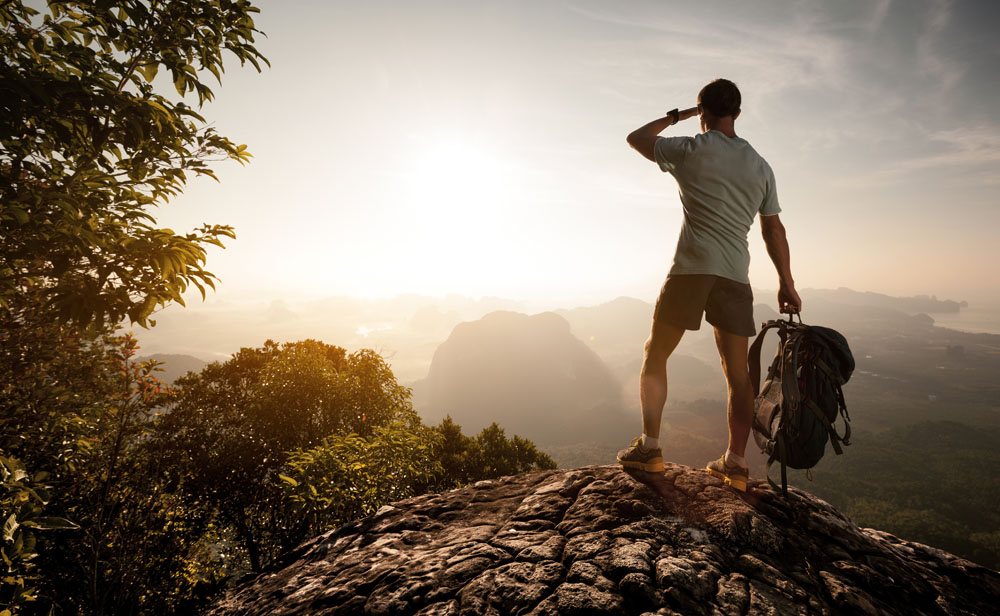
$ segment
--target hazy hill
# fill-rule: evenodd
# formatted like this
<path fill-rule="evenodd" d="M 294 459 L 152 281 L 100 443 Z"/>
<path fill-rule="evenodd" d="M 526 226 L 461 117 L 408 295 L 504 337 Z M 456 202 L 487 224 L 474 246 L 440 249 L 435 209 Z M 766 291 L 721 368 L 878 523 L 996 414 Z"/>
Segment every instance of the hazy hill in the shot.
<path fill-rule="evenodd" d="M 428 377 L 414 386 L 416 406 L 425 418 L 434 422 L 448 415 L 470 432 L 476 432 L 493 421 L 499 422 L 507 431 L 524 436 L 539 443 L 572 443 L 605 437 L 608 433 L 620 431 L 623 405 L 618 381 L 594 352 L 572 334 L 566 319 L 554 313 L 541 313 L 532 316 L 498 310 L 478 320 L 459 324 L 434 354 Z"/>
<path fill-rule="evenodd" d="M 817 300 L 840 304 L 886 308 L 909 313 L 956 313 L 968 305 L 966 301 L 938 300 L 936 296 L 928 296 L 924 295 L 909 297 L 896 297 L 874 292 L 858 292 L 845 287 L 841 287 L 835 290 L 825 289 L 806 289 L 801 292 L 805 296 Z"/>
<path fill-rule="evenodd" d="M 572 332 L 601 355 L 614 354 L 624 350 L 632 353 L 636 351 L 636 341 L 641 355 L 641 344 L 649 335 L 653 306 L 647 302 L 629 297 L 620 297 L 614 300 L 596 306 L 580 307 L 554 311 L 569 322 Z"/>
<path fill-rule="evenodd" d="M 207 365 L 207 362 L 191 355 L 158 353 L 136 359 L 141 360 L 155 360 L 163 364 L 157 367 L 160 370 L 154 373 L 157 378 L 168 384 L 172 384 L 180 377 L 186 374 L 188 371 L 199 372 Z"/>

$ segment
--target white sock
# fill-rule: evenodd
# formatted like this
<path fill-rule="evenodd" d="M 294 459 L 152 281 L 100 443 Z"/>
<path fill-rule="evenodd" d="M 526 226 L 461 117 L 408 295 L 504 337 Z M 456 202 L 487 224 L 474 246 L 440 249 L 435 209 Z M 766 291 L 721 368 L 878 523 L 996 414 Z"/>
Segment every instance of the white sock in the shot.
<path fill-rule="evenodd" d="M 658 438 L 654 438 L 650 437 L 645 434 L 642 434 L 641 446 L 645 449 L 655 449 L 659 448 L 659 442 Z"/>
<path fill-rule="evenodd" d="M 735 464 L 741 466 L 739 467 L 745 468 L 748 466 L 745 457 L 736 455 L 732 451 L 727 449 L 725 456 L 726 462 L 731 465 Z"/>

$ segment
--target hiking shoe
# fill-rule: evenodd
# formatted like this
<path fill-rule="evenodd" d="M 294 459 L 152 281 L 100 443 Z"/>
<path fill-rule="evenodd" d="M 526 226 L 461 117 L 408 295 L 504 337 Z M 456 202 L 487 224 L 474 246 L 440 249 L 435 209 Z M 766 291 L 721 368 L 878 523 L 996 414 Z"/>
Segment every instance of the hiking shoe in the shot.
<path fill-rule="evenodd" d="M 647 449 L 641 446 L 641 436 L 632 440 L 630 447 L 619 451 L 617 455 L 617 461 L 625 468 L 629 468 L 641 470 L 649 472 L 662 472 L 664 469 L 661 448 Z"/>
<path fill-rule="evenodd" d="M 713 475 L 723 479 L 724 483 L 740 491 L 746 492 L 749 472 L 747 468 L 741 467 L 736 464 L 727 464 L 724 453 L 719 459 L 711 462 L 707 465 L 706 470 Z"/>

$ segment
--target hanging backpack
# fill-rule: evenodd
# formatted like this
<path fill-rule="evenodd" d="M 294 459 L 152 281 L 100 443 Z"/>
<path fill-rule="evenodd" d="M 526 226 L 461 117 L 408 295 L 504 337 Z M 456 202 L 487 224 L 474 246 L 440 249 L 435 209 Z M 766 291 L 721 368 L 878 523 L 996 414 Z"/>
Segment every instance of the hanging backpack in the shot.
<path fill-rule="evenodd" d="M 828 328 L 803 324 L 800 315 L 797 323 L 790 314 L 788 320 L 772 320 L 764 323 L 748 354 L 749 369 L 755 397 L 755 410 L 752 427 L 755 440 L 763 452 L 769 455 L 766 474 L 769 483 L 775 490 L 778 486 L 770 479 L 770 467 L 776 462 L 781 464 L 781 492 L 787 496 L 786 468 L 811 469 L 823 457 L 828 439 L 837 455 L 842 454 L 842 445 L 848 445 L 851 432 L 842 386 L 848 381 L 855 367 L 854 359 L 846 340 L 840 333 Z M 776 328 L 779 338 L 779 345 L 762 387 L 760 383 L 760 352 L 766 332 Z M 842 437 L 834 427 L 838 414 L 844 419 L 845 429 Z"/>

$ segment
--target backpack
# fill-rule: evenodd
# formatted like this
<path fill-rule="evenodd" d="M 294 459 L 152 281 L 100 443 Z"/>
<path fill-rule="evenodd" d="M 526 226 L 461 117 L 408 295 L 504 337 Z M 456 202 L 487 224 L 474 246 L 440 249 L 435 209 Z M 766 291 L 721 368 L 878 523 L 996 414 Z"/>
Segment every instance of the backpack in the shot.
<path fill-rule="evenodd" d="M 757 445 L 769 456 L 766 473 L 769 485 L 778 489 L 770 477 L 771 466 L 776 462 L 781 463 L 781 485 L 783 495 L 787 496 L 786 466 L 796 469 L 811 469 L 823 457 L 828 439 L 837 455 L 843 454 L 841 445 L 849 445 L 851 430 L 842 387 L 849 379 L 855 367 L 854 359 L 846 340 L 840 333 L 828 328 L 803 324 L 800 315 L 797 324 L 790 314 L 788 320 L 771 320 L 762 324 L 762 329 L 749 349 L 748 362 L 755 398 L 755 408 L 752 429 Z M 760 383 L 760 352 L 766 332 L 777 328 L 779 345 L 762 387 Z M 842 437 L 834 427 L 838 414 L 843 418 L 846 429 Z"/>

